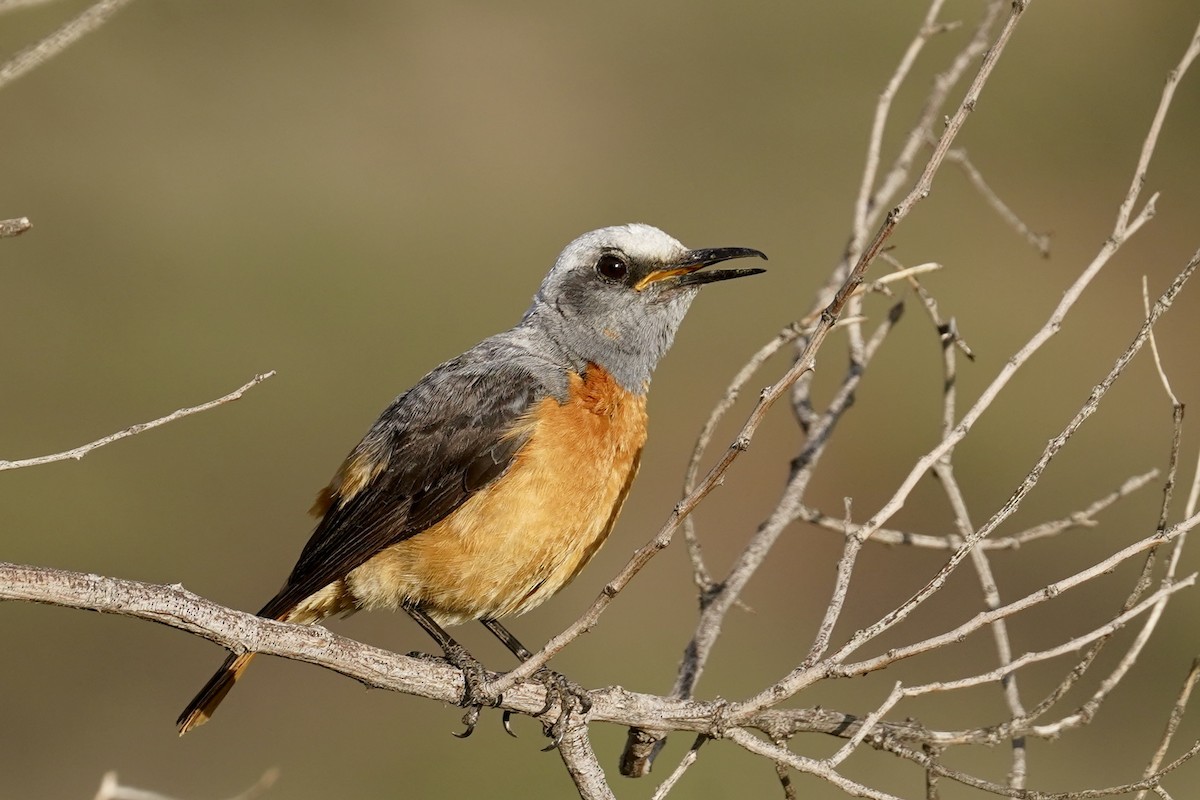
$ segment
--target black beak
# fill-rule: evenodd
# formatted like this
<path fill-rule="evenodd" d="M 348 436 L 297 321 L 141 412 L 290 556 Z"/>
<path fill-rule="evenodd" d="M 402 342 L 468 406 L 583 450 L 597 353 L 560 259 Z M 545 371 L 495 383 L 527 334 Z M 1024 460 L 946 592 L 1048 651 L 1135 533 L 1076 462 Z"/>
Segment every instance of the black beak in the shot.
<path fill-rule="evenodd" d="M 733 259 L 757 257 L 767 261 L 767 256 L 759 250 L 741 247 L 728 247 L 692 250 L 686 253 L 683 259 L 674 266 L 680 270 L 677 286 L 694 286 L 763 273 L 766 269 L 756 268 L 729 269 L 704 272 L 699 271 L 707 267 Z"/>

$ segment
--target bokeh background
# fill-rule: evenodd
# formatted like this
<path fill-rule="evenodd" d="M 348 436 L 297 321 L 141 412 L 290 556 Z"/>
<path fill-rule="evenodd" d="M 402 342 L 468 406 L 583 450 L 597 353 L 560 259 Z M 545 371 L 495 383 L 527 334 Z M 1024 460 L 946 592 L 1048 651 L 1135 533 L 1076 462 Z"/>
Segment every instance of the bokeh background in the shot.
<path fill-rule="evenodd" d="M 748 245 L 771 254 L 768 275 L 706 291 L 654 381 L 651 436 L 640 479 L 611 542 L 569 591 L 511 627 L 534 647 L 571 621 L 672 508 L 693 437 L 725 383 L 752 350 L 805 310 L 843 247 L 875 100 L 924 11 L 925 3 L 329 3 L 262 0 L 253 3 L 135 2 L 99 32 L 0 92 L 0 217 L 30 216 L 36 229 L 0 246 L 0 457 L 51 453 L 226 392 L 268 368 L 279 374 L 238 402 L 65 463 L 4 473 L 0 558 L 158 582 L 175 582 L 234 607 L 254 609 L 277 588 L 310 530 L 308 503 L 379 410 L 427 369 L 516 320 L 560 247 L 583 230 L 637 219 L 659 225 L 693 246 Z M 135 620 L 12 603 L 0 604 L 0 798 L 88 798 L 111 768 L 127 783 L 188 800 L 232 796 L 278 765 L 274 798 L 570 796 L 572 786 L 528 719 L 510 741 L 491 712 L 470 741 L 453 740 L 460 710 L 375 691 L 314 667 L 263 658 L 207 727 L 180 741 L 171 722 L 224 654 L 205 641 Z M 1001 195 L 1037 229 L 1054 231 L 1054 255 L 1043 261 L 994 216 L 950 165 L 893 242 L 898 259 L 947 265 L 927 282 L 979 356 L 960 378 L 965 403 L 1036 328 L 1109 232 L 1162 84 L 1198 22 L 1195 1 L 1034 3 L 960 140 Z M 958 454 L 958 472 L 978 522 L 992 514 L 1128 341 L 1139 324 L 1143 273 L 1156 295 L 1200 244 L 1200 72 L 1181 86 L 1146 187 L 1163 193 L 1157 218 L 1110 264 L 1057 338 L 1026 368 Z M 924 314 L 912 302 L 824 459 L 809 499 L 834 515 L 848 496 L 865 519 L 938 435 L 939 350 Z M 1031 747 L 1032 787 L 1054 789 L 1122 783 L 1139 775 L 1199 642 L 1194 590 L 1172 604 L 1153 644 L 1089 729 Z M 805 650 L 827 599 L 839 544 L 830 534 L 795 525 L 730 618 L 701 693 L 738 698 L 780 677 Z M 666 691 L 694 619 L 695 599 L 683 547 L 672 546 L 554 666 L 587 685 Z M 1005 530 L 1074 512 L 1132 475 L 1166 463 L 1170 409 L 1144 354 Z M 774 503 L 801 437 L 783 406 L 697 519 L 714 570 L 723 570 Z M 1157 483 L 1103 516 L 1101 525 L 995 558 L 1002 593 L 1010 600 L 1096 560 L 1153 529 L 1159 495 Z M 895 682 L 954 677 L 994 663 L 989 634 L 872 679 L 820 686 L 795 701 L 865 714 Z M 839 640 L 909 595 L 940 563 L 932 554 L 873 547 L 863 555 Z M 1132 581 L 1132 566 L 1011 624 L 1017 649 L 1041 648 L 1096 625 L 1119 605 Z M 772 768 L 729 745 L 712 744 L 676 791 L 681 798 L 777 796 Z M 1196 400 L 1197 288 L 1190 287 L 1159 330 L 1164 359 L 1183 401 Z M 910 121 L 932 75 L 960 45 L 981 4 L 951 1 L 945 16 L 969 25 L 933 43 L 897 102 L 896 131 Z M 986 724 L 1006 717 L 998 688 L 901 708 L 938 728 Z M 890 636 L 884 647 L 955 625 L 979 607 L 977 584 L 965 567 L 939 602 Z M 87 5 L 78 1 L 46 4 L 0 17 L 0 53 L 17 53 Z M 675 736 L 648 781 L 614 777 L 623 730 L 595 725 L 595 743 L 621 797 L 648 797 L 691 740 Z M 401 652 L 430 646 L 407 618 L 378 613 L 333 624 L 336 630 Z M 852 777 L 909 796 L 921 794 L 921 775 L 889 756 L 866 752 L 845 765 Z M 952 519 L 930 479 L 894 523 L 915 531 L 946 532 Z M 1003 749 L 956 753 L 950 763 L 1002 781 L 1008 761 Z M 821 356 L 817 394 L 827 397 L 845 362 L 844 338 L 835 336 Z M 1069 662 L 1060 660 L 1021 679 L 1028 705 L 1041 698 Z M 512 663 L 483 630 L 462 629 L 462 640 L 497 669 Z M 809 755 L 831 752 L 837 742 L 811 737 L 793 745 Z M 1200 436 L 1187 431 L 1183 479 L 1189 481 Z M 839 796 L 801 775 L 804 797 Z M 1183 798 L 1200 779 L 1194 765 L 1175 785 Z M 752 386 L 765 385 L 786 367 L 780 358 Z M 1111 668 L 1126 631 L 1096 669 Z M 872 300 L 867 311 L 878 319 L 890 301 Z"/>

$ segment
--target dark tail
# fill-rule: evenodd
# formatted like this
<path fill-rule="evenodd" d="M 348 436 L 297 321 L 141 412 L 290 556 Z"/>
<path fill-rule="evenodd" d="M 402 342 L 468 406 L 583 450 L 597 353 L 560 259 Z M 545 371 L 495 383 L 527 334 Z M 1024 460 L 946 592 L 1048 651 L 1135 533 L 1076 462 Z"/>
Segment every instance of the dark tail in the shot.
<path fill-rule="evenodd" d="M 252 652 L 239 655 L 230 655 L 221 667 L 206 684 L 181 714 L 177 721 L 180 736 L 205 723 L 225 697 L 256 654 Z"/>

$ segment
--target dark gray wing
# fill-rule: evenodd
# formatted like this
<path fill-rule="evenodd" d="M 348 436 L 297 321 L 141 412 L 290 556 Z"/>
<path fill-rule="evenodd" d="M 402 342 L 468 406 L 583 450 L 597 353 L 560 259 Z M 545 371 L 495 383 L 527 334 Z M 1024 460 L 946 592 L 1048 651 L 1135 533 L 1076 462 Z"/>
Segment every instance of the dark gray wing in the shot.
<path fill-rule="evenodd" d="M 277 619 L 313 593 L 341 578 L 388 546 L 421 533 L 461 506 L 471 495 L 503 474 L 530 434 L 512 434 L 513 428 L 551 390 L 529 370 L 515 365 L 497 367 L 495 361 L 472 359 L 471 351 L 431 372 L 384 411 L 317 502 L 325 505 L 324 513 L 282 590 L 258 613 Z"/>

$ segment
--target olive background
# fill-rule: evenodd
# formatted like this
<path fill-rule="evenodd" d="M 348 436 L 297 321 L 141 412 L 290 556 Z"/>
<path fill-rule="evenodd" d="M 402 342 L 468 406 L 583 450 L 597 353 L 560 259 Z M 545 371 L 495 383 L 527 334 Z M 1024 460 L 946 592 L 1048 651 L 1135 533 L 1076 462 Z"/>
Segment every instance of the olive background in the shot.
<path fill-rule="evenodd" d="M 728 380 L 754 349 L 807 310 L 845 244 L 875 102 L 926 9 L 923 2 L 762 3 L 136 2 L 75 47 L 0 91 L 0 217 L 30 216 L 34 230 L 0 245 L 0 458 L 52 453 L 227 392 L 261 371 L 279 372 L 240 401 L 63 463 L 3 473 L 0 559 L 184 586 L 234 608 L 255 609 L 277 589 L 312 527 L 305 509 L 382 407 L 436 364 L 516 321 L 562 245 L 585 230 L 636 220 L 658 225 L 692 246 L 752 246 L 770 254 L 767 275 L 706 288 L 653 381 L 650 440 L 639 480 L 610 543 L 566 592 L 509 627 L 533 648 L 569 624 L 672 509 L 694 436 Z M 138 620 L 6 602 L 0 605 L 0 798 L 92 797 L 104 772 L 182 800 L 233 796 L 275 765 L 282 775 L 268 797 L 570 796 L 574 789 L 534 723 L 520 718 L 512 741 L 488 711 L 473 739 L 457 741 L 459 709 L 374 690 L 312 666 L 261 658 L 207 727 L 177 740 L 173 719 L 223 656 L 212 643 Z M 946 265 L 925 281 L 979 357 L 960 366 L 964 409 L 1043 320 L 1109 234 L 1163 82 L 1197 25 L 1195 2 L 1033 2 L 959 141 L 1000 195 L 1036 229 L 1053 231 L 1053 255 L 1044 260 L 998 219 L 951 164 L 890 242 L 898 260 Z M 955 457 L 976 525 L 1001 505 L 1141 324 L 1141 275 L 1157 295 L 1200 245 L 1200 71 L 1181 84 L 1142 197 L 1161 190 L 1158 216 L 1119 252 L 1054 339 L 1020 373 Z M 899 290 L 908 312 L 869 371 L 812 484 L 811 504 L 866 520 L 938 436 L 941 377 L 937 337 L 912 295 Z M 1171 604 L 1150 647 L 1089 728 L 1030 746 L 1031 787 L 1050 790 L 1121 783 L 1139 777 L 1197 647 L 1195 589 Z M 806 651 L 829 594 L 840 543 L 831 533 L 793 525 L 730 617 L 699 690 L 702 697 L 742 698 L 781 677 Z M 696 598 L 682 541 L 674 543 L 553 666 L 584 684 L 666 692 L 695 618 Z M 1166 465 L 1171 409 L 1144 352 L 1002 533 L 1079 510 L 1132 475 Z M 783 403 L 696 518 L 710 567 L 720 576 L 773 506 L 803 438 Z M 1100 517 L 1100 524 L 993 558 L 1003 598 L 1015 600 L 1154 530 L 1161 479 Z M 896 680 L 913 683 L 971 674 L 996 664 L 987 630 L 951 649 L 862 680 L 825 682 L 793 701 L 863 714 L 878 706 Z M 872 545 L 862 555 L 836 643 L 906 598 L 938 569 L 938 554 Z M 1044 648 L 1094 627 L 1116 611 L 1137 574 L 1135 563 L 1010 622 L 1017 651 Z M 675 791 L 680 798 L 780 796 L 772 766 L 728 743 L 713 742 Z M 981 4 L 951 0 L 943 16 L 966 24 L 932 42 L 897 100 L 885 157 L 894 153 L 934 74 L 967 37 Z M 1164 363 L 1183 402 L 1196 399 L 1197 288 L 1189 286 L 1158 331 Z M 894 713 L 947 729 L 999 722 L 1008 716 L 997 686 L 904 704 Z M 955 626 L 980 608 L 978 582 L 964 565 L 939 599 L 871 648 L 871 653 Z M 593 740 L 621 798 L 648 798 L 692 739 L 675 735 L 648 780 L 615 776 L 624 730 L 596 723 Z M 0 16 L 0 53 L 15 54 L 88 5 L 64 0 Z M 334 630 L 402 653 L 432 645 L 404 616 L 378 613 L 330 623 Z M 866 750 L 843 765 L 850 777 L 910 797 L 922 796 L 922 774 L 896 758 Z M 953 522 L 936 482 L 926 478 L 892 525 L 917 532 L 949 533 Z M 947 763 L 1002 782 L 1009 763 L 1004 748 L 953 751 Z M 820 355 L 815 393 L 828 399 L 846 366 L 845 335 L 835 333 Z M 759 390 L 787 368 L 781 355 L 756 377 L 714 442 L 728 443 Z M 1021 674 L 1022 697 L 1033 706 L 1073 662 L 1066 657 Z M 1084 701 L 1134 635 L 1125 630 L 1063 707 Z M 455 634 L 493 668 L 513 663 L 478 625 Z M 1200 438 L 1186 426 L 1180 482 L 1190 484 Z M 809 756 L 833 752 L 836 740 L 807 736 L 792 745 Z M 802 797 L 840 797 L 823 782 L 796 776 Z M 874 297 L 865 306 L 872 326 L 895 300 Z M 1179 797 L 1200 779 L 1194 764 L 1174 779 Z M 1175 753 L 1200 733 L 1187 717 Z M 980 796 L 948 785 L 944 797 Z"/>

